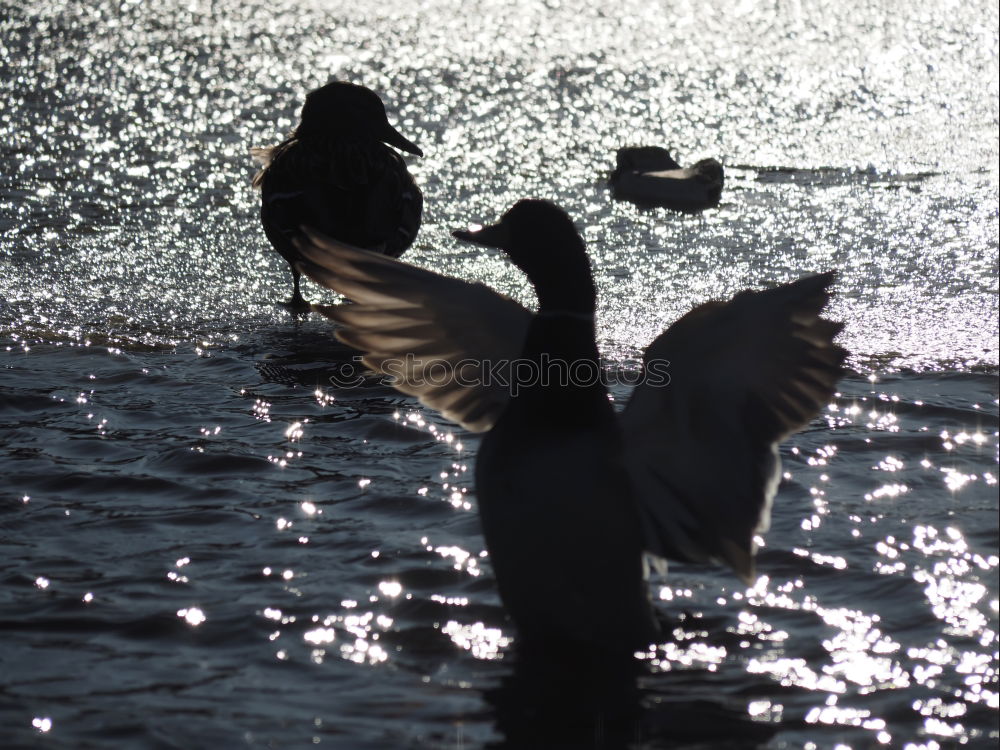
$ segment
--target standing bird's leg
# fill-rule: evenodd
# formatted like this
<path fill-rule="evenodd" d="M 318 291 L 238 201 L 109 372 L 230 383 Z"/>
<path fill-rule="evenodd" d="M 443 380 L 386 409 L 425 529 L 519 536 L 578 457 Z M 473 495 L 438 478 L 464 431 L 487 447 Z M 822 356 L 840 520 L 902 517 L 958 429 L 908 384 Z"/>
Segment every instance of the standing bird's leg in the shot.
<path fill-rule="evenodd" d="M 286 305 L 294 311 L 306 311 L 310 309 L 310 303 L 303 298 L 300 291 L 300 271 L 293 265 L 291 269 L 293 277 L 293 295 L 291 299 Z"/>

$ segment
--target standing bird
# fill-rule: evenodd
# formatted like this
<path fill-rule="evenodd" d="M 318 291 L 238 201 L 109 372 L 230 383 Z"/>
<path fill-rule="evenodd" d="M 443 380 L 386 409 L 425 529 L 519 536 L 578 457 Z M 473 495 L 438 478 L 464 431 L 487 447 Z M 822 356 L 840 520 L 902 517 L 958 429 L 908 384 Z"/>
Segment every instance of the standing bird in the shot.
<path fill-rule="evenodd" d="M 262 167 L 252 181 L 262 192 L 261 219 L 267 236 L 275 250 L 290 263 L 295 291 L 288 305 L 294 309 L 309 309 L 299 290 L 300 273 L 295 264 L 301 259 L 293 241 L 305 224 L 330 237 L 395 258 L 401 255 L 413 242 L 419 229 L 422 210 L 422 196 L 400 155 L 385 143 L 421 157 L 423 152 L 389 124 L 382 101 L 372 90 L 346 82 L 332 82 L 308 94 L 301 112 L 301 122 L 291 135 L 276 146 L 251 150 Z"/>
<path fill-rule="evenodd" d="M 847 352 L 832 342 L 843 325 L 820 317 L 835 274 L 823 273 L 763 291 L 745 291 L 726 302 L 708 302 L 691 310 L 651 343 L 644 355 L 645 382 L 636 387 L 624 412 L 615 415 L 602 380 L 595 334 L 596 291 L 584 245 L 567 214 L 550 203 L 534 200 L 517 202 L 496 225 L 453 233 L 460 239 L 503 250 L 536 288 L 539 306 L 535 314 L 482 285 L 450 278 L 348 246 L 310 231 L 298 244 L 305 274 L 357 303 L 321 309 L 341 326 L 336 337 L 363 352 L 366 366 L 391 376 L 395 387 L 472 431 L 485 432 L 477 459 L 476 490 L 483 531 L 502 599 L 524 642 L 623 653 L 648 646 L 658 635 L 645 582 L 644 551 L 660 558 L 728 564 L 746 583 L 754 580 L 755 535 L 765 531 L 780 472 L 777 444 L 811 420 L 832 396 Z M 511 362 L 505 383 L 495 363 Z"/>

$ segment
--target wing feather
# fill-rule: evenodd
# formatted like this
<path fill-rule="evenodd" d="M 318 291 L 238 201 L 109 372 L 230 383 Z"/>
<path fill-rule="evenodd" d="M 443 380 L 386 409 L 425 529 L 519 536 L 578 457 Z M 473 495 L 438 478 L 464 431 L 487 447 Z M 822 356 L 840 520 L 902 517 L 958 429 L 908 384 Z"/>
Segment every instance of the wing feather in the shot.
<path fill-rule="evenodd" d="M 709 302 L 686 314 L 653 342 L 644 356 L 647 374 L 654 359 L 668 362 L 669 383 L 658 385 L 649 380 L 636 388 L 622 416 L 629 467 L 639 498 L 649 551 L 665 557 L 702 562 L 712 560 L 730 565 L 744 581 L 753 579 L 754 535 L 768 528 L 771 504 L 781 471 L 776 444 L 807 424 L 832 397 L 847 352 L 832 342 L 843 324 L 819 317 L 828 300 L 834 273 L 824 273 L 764 291 L 740 293 L 727 303 Z"/>
<path fill-rule="evenodd" d="M 470 431 L 481 432 L 490 429 L 510 399 L 505 385 L 488 372 L 494 364 L 519 357 L 532 314 L 519 304 L 480 284 L 454 279 L 343 243 L 304 227 L 304 236 L 296 245 L 303 258 L 299 269 L 317 282 L 349 298 L 354 304 L 313 307 L 341 326 L 334 335 L 342 342 L 365 353 L 361 361 L 373 371 L 388 376 L 396 389 L 414 397 Z"/>

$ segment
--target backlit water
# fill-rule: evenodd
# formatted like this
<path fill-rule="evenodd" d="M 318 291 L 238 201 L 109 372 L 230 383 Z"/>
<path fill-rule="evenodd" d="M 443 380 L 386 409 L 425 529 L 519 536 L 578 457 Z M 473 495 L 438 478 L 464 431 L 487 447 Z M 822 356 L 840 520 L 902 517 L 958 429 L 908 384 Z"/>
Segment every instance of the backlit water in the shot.
<path fill-rule="evenodd" d="M 304 93 L 335 76 L 367 84 L 384 94 L 393 123 L 428 154 L 410 165 L 425 194 L 425 222 L 408 261 L 490 285 L 530 304 L 527 282 L 504 259 L 450 239 L 451 229 L 493 219 L 520 197 L 546 197 L 568 209 L 587 241 L 599 286 L 599 343 L 612 364 L 632 358 L 665 326 L 700 301 L 834 267 L 841 272 L 832 314 L 843 320 L 852 373 L 825 414 L 783 448 L 786 474 L 752 590 L 722 570 L 677 565 L 650 586 L 668 635 L 644 661 L 641 747 L 994 747 L 998 738 L 998 310 L 998 10 L 987 2 L 546 2 L 100 1 L 14 0 L 0 13 L 0 471 L 0 748 L 200 747 L 469 748 L 519 745 L 500 707 L 512 699 L 511 628 L 499 606 L 478 526 L 471 474 L 478 442 L 379 383 L 345 391 L 329 384 L 351 357 L 316 316 L 297 321 L 275 303 L 290 295 L 290 277 L 259 228 L 248 148 L 275 142 L 293 126 Z M 721 207 L 697 217 L 612 203 L 605 184 L 618 146 L 667 145 L 683 164 L 713 155 L 726 165 Z M 560 562 L 538 550 L 538 575 Z"/>

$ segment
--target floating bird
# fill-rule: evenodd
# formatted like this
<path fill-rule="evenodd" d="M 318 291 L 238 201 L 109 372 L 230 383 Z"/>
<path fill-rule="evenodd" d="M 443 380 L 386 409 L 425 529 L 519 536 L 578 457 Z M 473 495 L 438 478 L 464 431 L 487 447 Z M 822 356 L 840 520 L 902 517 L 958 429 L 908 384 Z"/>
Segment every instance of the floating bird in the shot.
<path fill-rule="evenodd" d="M 665 207 L 687 212 L 695 212 L 718 206 L 725 176 L 721 163 L 714 159 L 704 159 L 687 168 L 682 168 L 665 149 L 658 147 L 629 147 L 618 150 L 616 157 L 616 167 L 609 180 L 614 198 L 633 202 L 645 206 Z"/>
<path fill-rule="evenodd" d="M 310 225 L 330 237 L 396 258 L 413 243 L 421 221 L 422 196 L 400 155 L 385 144 L 422 157 L 422 151 L 389 124 L 382 101 L 371 89 L 345 82 L 332 82 L 308 94 L 301 112 L 301 122 L 291 135 L 278 145 L 251 151 L 262 167 L 252 181 L 262 192 L 261 220 L 270 243 L 291 265 L 294 289 L 289 306 L 296 310 L 309 308 L 299 289 L 298 253 L 293 242 L 302 225 Z"/>
<path fill-rule="evenodd" d="M 494 225 L 453 234 L 460 239 L 503 250 L 535 286 L 539 306 L 536 314 L 481 284 L 450 278 L 352 247 L 309 230 L 298 243 L 303 273 L 356 303 L 320 309 L 340 325 L 336 338 L 364 352 L 364 365 L 390 376 L 393 385 L 471 431 L 484 432 L 476 466 L 476 490 L 483 531 L 502 599 L 524 642 L 629 649 L 645 648 L 658 634 L 645 582 L 643 554 L 684 561 L 725 563 L 747 582 L 754 580 L 755 535 L 765 531 L 780 474 L 777 444 L 812 419 L 832 396 L 846 352 L 832 341 L 843 325 L 821 317 L 835 274 L 825 273 L 762 291 L 744 291 L 726 302 L 710 301 L 691 310 L 651 343 L 644 355 L 645 382 L 636 387 L 625 410 L 616 417 L 602 381 L 595 331 L 596 292 L 585 247 L 569 217 L 552 203 L 528 200 L 517 203 Z"/>

